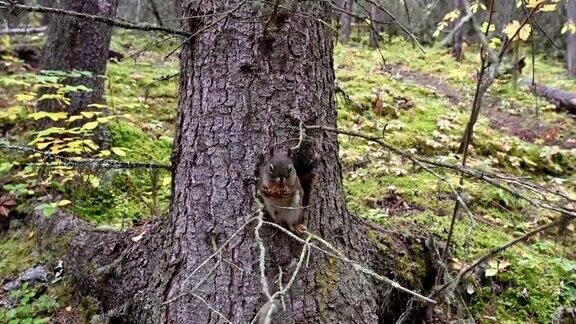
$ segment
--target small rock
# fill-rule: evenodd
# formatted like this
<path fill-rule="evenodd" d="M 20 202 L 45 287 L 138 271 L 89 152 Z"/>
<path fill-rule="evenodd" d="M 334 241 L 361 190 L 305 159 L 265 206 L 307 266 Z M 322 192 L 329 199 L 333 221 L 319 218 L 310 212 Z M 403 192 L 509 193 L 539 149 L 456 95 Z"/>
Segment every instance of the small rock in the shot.
<path fill-rule="evenodd" d="M 31 268 L 26 270 L 19 275 L 18 278 L 5 284 L 2 288 L 6 291 L 10 291 L 18 289 L 25 282 L 32 284 L 39 282 L 44 283 L 48 281 L 48 276 L 46 271 L 43 266 L 36 266 L 38 267 Z"/>
<path fill-rule="evenodd" d="M 37 266 L 39 267 L 32 268 L 25 271 L 20 275 L 20 279 L 23 281 L 33 283 L 37 282 L 41 282 L 44 283 L 48 281 L 46 269 L 42 266 Z"/>
<path fill-rule="evenodd" d="M 11 281 L 9 282 L 4 285 L 3 288 L 6 291 L 10 291 L 18 289 L 21 285 L 22 283 L 19 279 L 15 279 L 17 280 Z"/>

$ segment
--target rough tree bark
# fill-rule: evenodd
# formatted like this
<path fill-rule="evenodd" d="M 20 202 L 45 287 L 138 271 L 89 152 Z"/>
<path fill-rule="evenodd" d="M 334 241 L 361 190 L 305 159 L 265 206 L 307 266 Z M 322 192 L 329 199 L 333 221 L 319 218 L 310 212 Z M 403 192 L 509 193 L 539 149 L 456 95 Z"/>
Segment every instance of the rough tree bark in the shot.
<path fill-rule="evenodd" d="M 50 24 L 47 33 L 47 40 L 44 48 L 42 68 L 46 70 L 77 71 L 89 71 L 93 73 L 94 77 L 87 77 L 69 78 L 63 81 L 65 84 L 84 85 L 93 90 L 90 92 L 77 92 L 70 95 L 70 104 L 67 109 L 70 115 L 76 115 L 85 108 L 88 103 L 103 103 L 104 81 L 101 75 L 105 74 L 112 31 L 111 26 L 68 16 L 58 17 L 58 23 Z M 114 18 L 118 4 L 118 0 L 89 0 L 83 1 L 63 0 L 59 2 L 63 9 L 90 14 L 94 14 Z M 37 105 L 39 110 L 49 111 L 62 110 L 61 106 L 55 101 L 44 100 Z"/>
<path fill-rule="evenodd" d="M 370 37 L 369 46 L 372 48 L 377 48 L 381 39 L 380 33 L 381 33 L 383 28 L 382 23 L 372 22 L 372 27 L 370 30 Z M 382 10 L 380 10 L 376 4 L 372 4 L 370 10 L 370 15 L 371 19 L 379 21 L 383 21 L 383 14 Z"/>
<path fill-rule="evenodd" d="M 341 13 L 340 17 L 340 21 L 339 40 L 344 43 L 347 42 L 351 34 L 352 16 L 346 13 Z M 347 12 L 353 12 L 354 6 L 354 0 L 342 0 L 342 8 Z"/>
<path fill-rule="evenodd" d="M 129 237 L 142 233 L 142 229 L 120 235 L 85 230 L 81 235 L 74 235 L 69 249 L 71 270 L 81 288 L 99 298 L 109 318 L 138 323 L 221 323 L 224 317 L 234 323 L 249 323 L 267 301 L 262 291 L 259 263 L 260 251 L 255 239 L 255 221 L 242 228 L 256 213 L 254 177 L 270 147 L 290 147 L 298 144 L 299 124 L 336 126 L 336 113 L 333 100 L 334 80 L 331 29 L 322 22 L 311 17 L 323 18 L 329 14 L 330 6 L 324 2 L 297 2 L 290 12 L 278 11 L 274 19 L 268 20 L 271 8 L 238 0 L 189 3 L 181 15 L 201 17 L 206 20 L 187 20 L 183 27 L 192 32 L 209 24 L 214 24 L 182 47 L 179 112 L 172 159 L 173 179 L 170 215 L 167 220 L 147 227 L 142 239 L 135 243 Z M 389 320 L 402 311 L 407 299 L 395 293 L 384 309 L 383 290 L 388 288 L 333 258 L 314 250 L 285 298 L 286 310 L 276 314 L 283 322 L 372 323 Z M 334 134 L 318 131 L 307 134 L 315 139 L 301 143 L 296 167 L 299 171 L 316 175 L 308 204 L 304 211 L 305 222 L 310 230 L 330 242 L 352 259 L 389 276 L 392 267 L 383 265 L 387 256 L 376 249 L 360 219 L 348 212 L 342 187 L 337 140 Z M 278 279 L 279 267 L 283 269 L 283 286 L 287 283 L 303 246 L 276 228 L 264 225 L 260 231 L 266 251 L 266 272 L 272 293 L 279 289 Z M 214 12 L 232 12 L 236 13 L 226 19 L 212 16 Z M 230 240 L 217 257 L 207 262 L 208 257 Z M 245 24 L 246 17 L 263 20 L 261 24 Z"/>
<path fill-rule="evenodd" d="M 16 11 L 0 10 L 0 29 L 6 29 L 4 30 L 10 29 L 17 28 L 26 23 L 26 16 L 20 12 Z M 15 3 L 20 4 L 26 4 L 26 0 L 16 0 Z"/>
<path fill-rule="evenodd" d="M 247 185 L 247 180 L 256 175 L 263 156 L 274 145 L 288 146 L 297 145 L 298 123 L 336 126 L 336 116 L 332 98 L 334 77 L 330 31 L 322 22 L 279 11 L 273 31 L 232 19 L 204 33 L 181 51 L 182 69 L 180 112 L 173 154 L 174 179 L 169 244 L 168 260 L 183 260 L 168 275 L 163 300 L 189 289 L 209 271 L 204 269 L 191 278 L 190 283 L 184 285 L 184 279 L 214 250 L 208 242 L 215 240 L 219 245 L 254 214 L 253 185 Z M 322 321 L 332 322 L 358 320 L 365 322 L 376 321 L 376 291 L 365 277 L 318 254 L 312 254 L 309 266 L 298 279 L 286 301 L 287 310 L 285 318 L 299 322 Z M 316 179 L 309 206 L 304 212 L 310 230 L 337 244 L 355 259 L 366 260 L 368 241 L 355 225 L 355 218 L 347 212 L 341 185 L 336 136 L 320 133 L 313 134 L 322 145 L 305 144 L 299 153 L 313 169 Z M 205 297 L 233 322 L 250 321 L 266 301 L 258 278 L 248 276 L 228 266 L 203 291 Z M 274 279 L 279 265 L 291 270 L 289 265 L 299 253 L 300 245 L 274 229 L 266 228 L 262 234 L 268 253 L 268 277 Z M 217 322 L 218 318 L 204 305 L 189 297 L 174 302 L 164 310 L 167 321 L 184 322 L 192 316 L 200 322 Z M 229 256 L 240 267 L 257 274 L 258 250 L 251 230 L 232 242 L 234 253 Z M 310 3 L 296 5 L 296 11 L 318 18 L 329 16 L 329 6 Z M 189 7 L 188 15 L 230 11 L 235 5 L 216 2 L 213 9 L 201 4 Z M 238 9 L 238 16 L 254 16 L 254 7 L 245 4 Z"/>
<path fill-rule="evenodd" d="M 568 74 L 576 79 L 576 35 L 568 31 L 566 40 L 567 44 L 566 53 L 566 58 Z M 576 24 L 576 0 L 566 0 L 567 19 L 569 23 Z"/>

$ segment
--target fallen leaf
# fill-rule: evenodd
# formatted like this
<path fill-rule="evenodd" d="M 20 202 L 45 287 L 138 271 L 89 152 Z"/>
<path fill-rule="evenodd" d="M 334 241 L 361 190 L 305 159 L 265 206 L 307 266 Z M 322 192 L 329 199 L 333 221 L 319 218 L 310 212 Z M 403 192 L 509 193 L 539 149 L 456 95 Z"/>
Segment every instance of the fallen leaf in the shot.
<path fill-rule="evenodd" d="M 138 235 L 131 238 L 131 239 L 133 242 L 137 242 L 141 240 L 146 232 L 146 230 L 145 230 L 140 234 Z"/>
<path fill-rule="evenodd" d="M 475 288 L 473 284 L 474 283 L 469 282 L 466 287 L 466 290 L 468 294 L 473 294 L 475 292 Z"/>
<path fill-rule="evenodd" d="M 498 269 L 494 268 L 487 268 L 485 271 L 485 275 L 486 277 L 490 277 L 496 275 L 498 271 Z"/>

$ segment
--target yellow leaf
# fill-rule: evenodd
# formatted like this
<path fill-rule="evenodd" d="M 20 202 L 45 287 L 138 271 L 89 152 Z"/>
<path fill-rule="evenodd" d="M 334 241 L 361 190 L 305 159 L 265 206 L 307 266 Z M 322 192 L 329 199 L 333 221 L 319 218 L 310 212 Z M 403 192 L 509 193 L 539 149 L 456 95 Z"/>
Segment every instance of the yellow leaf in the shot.
<path fill-rule="evenodd" d="M 540 5 L 541 4 L 546 2 L 546 0 L 528 0 L 528 4 L 525 6 L 528 8 L 534 8 Z"/>
<path fill-rule="evenodd" d="M 518 31 L 520 28 L 520 23 L 516 20 L 514 20 L 508 24 L 503 30 L 503 31 L 507 36 L 507 37 L 513 41 L 514 41 L 518 39 L 518 37 L 523 40 L 527 40 L 529 38 L 531 31 L 531 27 L 529 24 L 525 24 L 519 32 Z M 511 38 L 514 37 L 514 39 Z"/>
<path fill-rule="evenodd" d="M 498 261 L 494 259 L 490 259 L 488 262 L 488 265 L 493 268 L 497 268 L 498 262 Z"/>
<path fill-rule="evenodd" d="M 70 117 L 69 117 L 67 121 L 68 122 L 73 122 L 77 120 L 83 119 L 85 117 L 81 115 L 75 115 Z"/>
<path fill-rule="evenodd" d="M 556 4 L 547 4 L 543 6 L 542 7 L 542 8 L 537 11 L 541 12 L 551 12 L 556 10 Z"/>
<path fill-rule="evenodd" d="M 122 148 L 118 147 L 112 147 L 110 150 L 115 154 L 119 156 L 123 156 L 122 157 L 126 156 L 126 154 L 124 150 Z"/>
<path fill-rule="evenodd" d="M 53 120 L 53 121 L 57 121 L 61 119 L 66 119 L 68 115 L 66 112 L 50 112 L 41 111 L 33 113 L 32 113 L 27 116 L 30 118 L 36 120 L 47 117 Z"/>
<path fill-rule="evenodd" d="M 170 185 L 171 180 L 171 176 L 167 176 L 163 178 L 162 181 L 162 186 L 166 186 Z"/>
<path fill-rule="evenodd" d="M 87 118 L 91 118 L 97 115 L 103 114 L 101 112 L 89 111 L 84 111 L 80 113 L 82 114 L 80 115 L 82 115 Z"/>
<path fill-rule="evenodd" d="M 61 206 L 65 206 L 71 203 L 71 201 L 69 200 L 61 200 L 57 202 L 56 205 L 56 206 L 61 207 Z"/>
<path fill-rule="evenodd" d="M 106 123 L 115 118 L 117 116 L 108 116 L 104 117 L 99 117 L 98 116 L 97 121 L 101 123 Z"/>
<path fill-rule="evenodd" d="M 24 102 L 30 101 L 34 99 L 35 97 L 35 95 L 31 93 L 20 93 L 15 96 L 16 98 L 16 100 Z"/>
<path fill-rule="evenodd" d="M 507 36 L 508 38 L 512 38 L 520 26 L 520 23 L 516 20 L 514 20 L 504 27 L 503 31 Z"/>
<path fill-rule="evenodd" d="M 41 143 L 37 143 L 36 146 L 38 149 L 42 150 L 48 147 L 49 145 L 54 143 L 52 140 L 51 142 Z"/>
<path fill-rule="evenodd" d="M 99 122 L 97 121 L 92 121 L 94 122 L 89 122 L 84 125 L 83 125 L 82 129 L 87 130 L 91 130 L 96 128 L 99 124 Z"/>
<path fill-rule="evenodd" d="M 88 175 L 87 178 L 92 187 L 97 188 L 99 187 L 100 183 L 100 178 L 96 176 L 92 175 Z"/>
<path fill-rule="evenodd" d="M 101 108 L 108 108 L 108 106 L 106 105 L 94 103 L 92 104 L 87 105 L 87 107 L 93 107 L 98 109 Z"/>
<path fill-rule="evenodd" d="M 490 24 L 488 27 L 488 22 L 484 22 L 481 26 L 480 28 L 483 33 L 486 33 L 488 29 L 489 32 L 495 31 L 496 28 L 494 24 Z"/>
<path fill-rule="evenodd" d="M 447 13 L 444 17 L 443 20 L 446 21 L 453 21 L 460 16 L 460 11 L 457 9 Z"/>
<path fill-rule="evenodd" d="M 111 152 L 108 150 L 104 150 L 102 151 L 96 156 L 101 157 L 107 157 L 111 155 Z"/>
<path fill-rule="evenodd" d="M 525 24 L 520 31 L 519 34 L 520 39 L 524 40 L 525 42 L 530 37 L 531 31 L 532 30 L 530 25 L 529 24 Z"/>
<path fill-rule="evenodd" d="M 91 148 L 91 149 L 95 151 L 96 150 L 99 148 L 98 145 L 97 145 L 91 140 L 83 140 L 82 143 L 87 146 Z"/>
<path fill-rule="evenodd" d="M 495 37 L 490 40 L 489 47 L 494 49 L 501 44 L 501 40 L 500 39 Z"/>

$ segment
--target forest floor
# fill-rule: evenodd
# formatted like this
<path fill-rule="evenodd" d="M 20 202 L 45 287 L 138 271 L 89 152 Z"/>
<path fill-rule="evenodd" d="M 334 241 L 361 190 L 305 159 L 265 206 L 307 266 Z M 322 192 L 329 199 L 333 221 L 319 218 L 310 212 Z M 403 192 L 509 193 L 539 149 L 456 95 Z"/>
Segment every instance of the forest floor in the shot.
<path fill-rule="evenodd" d="M 356 39 L 348 45 L 337 44 L 335 48 L 336 82 L 349 98 L 336 94 L 339 127 L 382 137 L 390 145 L 445 162 L 460 163 L 455 153 L 468 118 L 475 87 L 475 72 L 478 66 L 477 54 L 470 48 L 463 63 L 455 62 L 446 49 L 428 46 L 422 53 L 401 39 L 393 39 L 381 48 L 385 63 L 377 51 L 368 49 L 364 40 Z M 11 210 L 10 217 L 0 218 L 0 285 L 12 281 L 25 270 L 40 265 L 54 278 L 56 260 L 48 253 L 39 251 L 37 235 L 22 220 L 34 207 L 50 215 L 55 208 L 62 208 L 102 228 L 123 230 L 152 218 L 167 216 L 170 179 L 168 171 L 99 169 L 83 170 L 80 174 L 62 173 L 57 176 L 68 180 L 61 184 L 53 177 L 40 178 L 41 170 L 23 167 L 30 155 L 7 151 L 0 159 L 0 201 L 15 197 L 15 206 L 3 205 Z M 523 89 L 514 87 L 508 79 L 499 79 L 488 92 L 483 111 L 477 125 L 469 166 L 531 179 L 544 187 L 561 190 L 572 199 L 576 198 L 576 118 L 556 110 L 554 106 Z M 480 322 L 522 321 L 547 322 L 562 307 L 576 307 L 576 230 L 573 223 L 566 227 L 564 236 L 549 231 L 504 251 L 467 280 L 463 294 L 470 315 Z M 432 236 L 443 242 L 446 238 L 454 203 L 449 189 L 433 175 L 408 163 L 398 156 L 362 139 L 340 136 L 340 153 L 349 208 L 399 236 Z M 110 63 L 106 77 L 108 109 L 117 117 L 100 121 L 107 124 L 112 136 L 112 148 L 107 153 L 95 148 L 100 157 L 169 164 L 178 100 L 178 77 L 160 81 L 154 78 L 179 72 L 176 55 L 163 59 L 177 44 L 166 42 L 136 57 Z M 457 271 L 489 250 L 556 218 L 557 214 L 538 209 L 488 184 L 467 179 L 461 187 L 474 219 L 460 217 L 455 228 L 455 252 L 449 263 L 450 269 Z M 33 108 L 37 87 L 55 75 L 21 70 L 21 62 L 14 61 L 0 72 L 0 132 L 5 143 L 41 148 L 48 135 L 35 133 Z M 0 301 L 9 299 L 13 305 L 0 304 L 0 321 L 57 318 L 89 319 L 98 309 L 93 300 L 72 293 L 65 275 L 62 280 L 34 286 L 24 286 L 9 293 L 0 288 Z M 536 55 L 535 76 L 539 82 L 576 93 L 576 81 L 567 79 L 561 61 Z M 114 36 L 112 49 L 129 55 L 145 47 L 151 40 L 133 33 L 120 33 Z M 399 281 L 405 281 L 421 272 L 421 265 L 409 256 L 397 260 Z M 456 186 L 460 178 L 455 174 L 445 174 Z"/>

